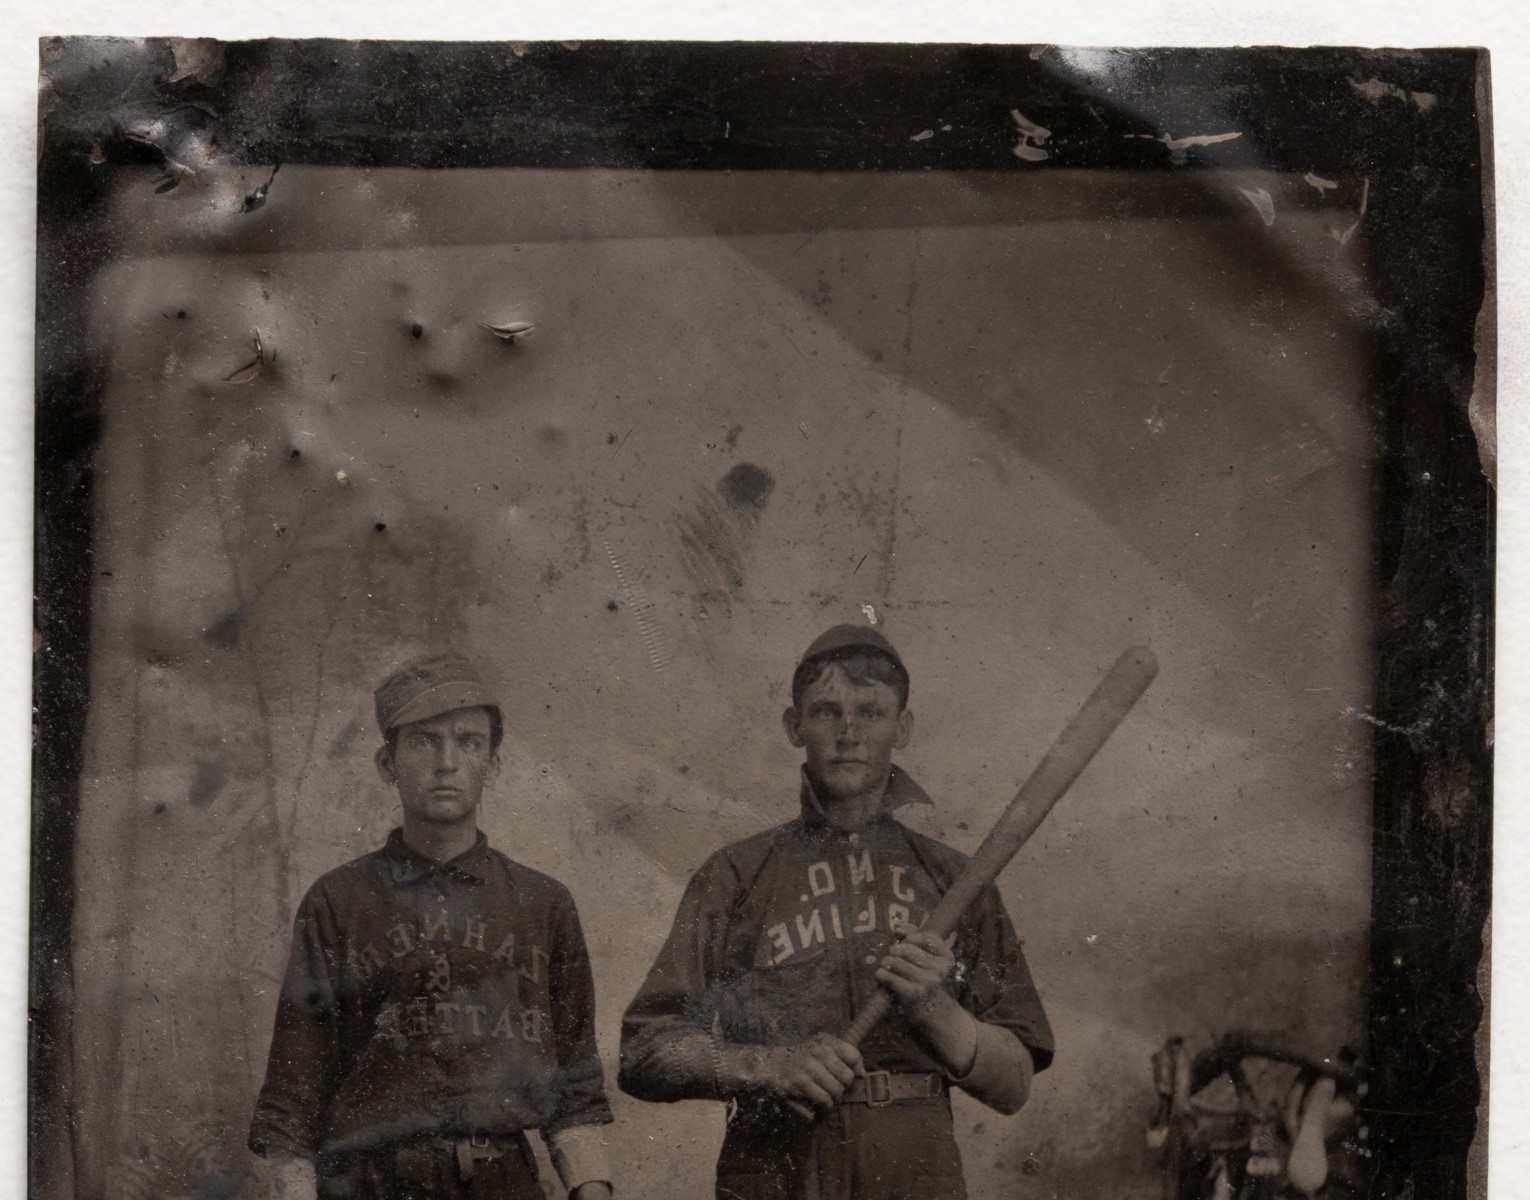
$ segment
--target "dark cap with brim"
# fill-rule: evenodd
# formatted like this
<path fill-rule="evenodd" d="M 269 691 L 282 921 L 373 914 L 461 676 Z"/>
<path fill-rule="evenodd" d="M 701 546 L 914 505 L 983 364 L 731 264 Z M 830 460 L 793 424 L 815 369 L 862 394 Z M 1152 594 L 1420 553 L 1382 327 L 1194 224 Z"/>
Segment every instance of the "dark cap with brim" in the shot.
<path fill-rule="evenodd" d="M 900 656 L 887 638 L 878 631 L 868 626 L 845 623 L 834 626 L 819 636 L 808 648 L 799 662 L 799 667 L 819 658 L 833 655 L 838 656 L 859 651 L 877 653 L 888 658 L 906 671 Z"/>
<path fill-rule="evenodd" d="M 796 669 L 799 674 L 811 663 L 818 659 L 847 657 L 859 653 L 871 653 L 887 658 L 898 668 L 906 682 L 908 671 L 897 651 L 886 637 L 871 627 L 846 623 L 834 626 L 822 634 L 807 648 Z"/>
<path fill-rule="evenodd" d="M 442 654 L 414 661 L 394 672 L 375 690 L 376 720 L 384 736 L 403 726 L 465 708 L 484 707 L 499 713 L 499 703 L 477 669 L 464 657 L 454 654 Z"/>

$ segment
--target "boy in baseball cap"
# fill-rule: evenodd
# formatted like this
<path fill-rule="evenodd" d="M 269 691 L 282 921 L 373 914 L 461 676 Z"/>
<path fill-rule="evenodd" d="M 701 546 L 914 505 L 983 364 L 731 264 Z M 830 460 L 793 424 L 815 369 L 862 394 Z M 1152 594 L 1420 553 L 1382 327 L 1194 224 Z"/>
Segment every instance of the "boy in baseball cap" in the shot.
<path fill-rule="evenodd" d="M 1033 1073 L 1051 1062 L 1053 1038 L 998 891 L 990 886 L 967 912 L 950 944 L 918 929 L 963 865 L 966 857 L 905 827 L 892 815 L 901 805 L 930 799 L 891 759 L 912 737 L 908 670 L 889 640 L 871 627 L 839 624 L 813 641 L 796 667 L 783 724 L 788 742 L 804 752 L 797 819 L 723 849 L 696 871 L 653 969 L 625 1015 L 619 1085 L 634 1096 L 653 1101 L 711 1098 L 735 1103 L 717 1167 L 718 1200 L 951 1200 L 966 1194 L 950 1116 L 949 1090 L 956 1086 L 1003 1113 L 1016 1112 L 1027 1099 Z M 895 1010 L 857 1048 L 837 1035 L 879 986 L 895 996 Z"/>
<path fill-rule="evenodd" d="M 540 1130 L 573 1200 L 606 1200 L 612 1195 L 599 1126 L 611 1120 L 595 1041 L 593 980 L 578 918 L 566 887 L 490 848 L 476 821 L 483 794 L 497 778 L 504 719 L 494 693 L 475 666 L 457 654 L 442 654 L 412 662 L 390 675 L 375 691 L 375 707 L 382 743 L 374 758 L 381 778 L 399 794 L 403 819 L 382 848 L 325 874 L 310 888 L 297 913 L 290 961 L 277 1009 L 266 1079 L 248 1135 L 252 1150 L 270 1159 L 278 1195 L 294 1200 L 323 1196 L 361 1200 L 543 1200 L 526 1131 Z"/>

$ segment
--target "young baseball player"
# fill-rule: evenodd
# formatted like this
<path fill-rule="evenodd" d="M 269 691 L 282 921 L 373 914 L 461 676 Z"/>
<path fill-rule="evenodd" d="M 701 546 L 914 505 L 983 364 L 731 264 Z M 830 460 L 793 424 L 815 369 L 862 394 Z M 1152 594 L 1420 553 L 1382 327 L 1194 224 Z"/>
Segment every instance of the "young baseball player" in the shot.
<path fill-rule="evenodd" d="M 964 856 L 907 828 L 892 816 L 901 805 L 930 799 L 890 758 L 912 735 L 908 672 L 892 644 L 871 628 L 841 624 L 815 640 L 797 667 L 783 721 L 788 741 L 804 751 L 799 817 L 712 855 L 689 883 L 665 946 L 624 1019 L 619 1083 L 630 1094 L 656 1102 L 709 1097 L 730 1102 L 730 1120 L 716 1171 L 718 1200 L 949 1200 L 966 1195 L 947 1095 L 956 1086 L 1003 1113 L 1013 1113 L 1027 1100 L 1033 1074 L 1052 1060 L 1052 1037 L 1009 918 L 991 885 L 967 912 L 950 944 L 918 929 L 965 861 Z M 895 1009 L 858 1048 L 836 1036 L 877 987 L 895 995 Z"/>
<path fill-rule="evenodd" d="M 573 1200 L 606 1200 L 611 1192 L 599 1125 L 611 1120 L 595 1041 L 593 979 L 572 898 L 563 886 L 491 849 L 476 823 L 481 796 L 498 774 L 502 721 L 499 704 L 471 663 L 451 654 L 418 661 L 391 675 L 376 691 L 376 715 L 384 741 L 374 757 L 379 773 L 398 792 L 404 819 L 382 848 L 323 875 L 306 894 L 296 918 L 290 961 L 277 1010 L 267 1073 L 248 1137 L 252 1150 L 270 1159 L 276 1194 L 296 1200 L 318 1196 L 364 1200 L 544 1200 L 525 1131 L 541 1130 Z"/>

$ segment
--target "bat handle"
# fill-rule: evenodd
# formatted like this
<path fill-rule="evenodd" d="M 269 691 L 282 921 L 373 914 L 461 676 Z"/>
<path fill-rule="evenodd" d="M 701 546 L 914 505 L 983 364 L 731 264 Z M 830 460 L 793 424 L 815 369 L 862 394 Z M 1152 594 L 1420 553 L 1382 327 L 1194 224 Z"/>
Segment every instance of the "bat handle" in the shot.
<path fill-rule="evenodd" d="M 886 990 L 879 988 L 856 1013 L 853 1019 L 840 1035 L 842 1039 L 857 1047 L 871 1031 L 891 1010 L 894 1000 L 892 994 Z"/>
<path fill-rule="evenodd" d="M 858 1047 L 860 1043 L 870 1032 L 890 1011 L 894 1001 L 891 993 L 879 988 L 856 1013 L 853 1019 L 840 1035 L 843 1040 Z M 803 1119 L 810 1121 L 815 1120 L 818 1114 L 812 1107 L 796 1100 L 786 1100 L 786 1107 Z"/>

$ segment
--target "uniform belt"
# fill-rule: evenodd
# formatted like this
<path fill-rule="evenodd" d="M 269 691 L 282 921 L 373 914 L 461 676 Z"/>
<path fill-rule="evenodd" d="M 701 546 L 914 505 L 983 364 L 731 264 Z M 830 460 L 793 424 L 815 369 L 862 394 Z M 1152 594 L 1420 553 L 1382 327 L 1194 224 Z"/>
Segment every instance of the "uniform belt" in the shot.
<path fill-rule="evenodd" d="M 504 1153 L 504 1143 L 495 1141 L 483 1135 L 475 1135 L 457 1139 L 453 1148 L 461 1180 L 472 1179 L 478 1163 L 500 1158 Z"/>
<path fill-rule="evenodd" d="M 872 1071 L 857 1077 L 840 1097 L 841 1103 L 863 1103 L 874 1108 L 898 1102 L 940 1099 L 945 1093 L 945 1081 L 939 1073 L 893 1073 L 885 1071 Z"/>
<path fill-rule="evenodd" d="M 480 1163 L 500 1158 L 509 1150 L 516 1147 L 517 1141 L 513 1138 L 477 1134 L 459 1137 L 432 1135 L 425 1139 L 423 1144 L 436 1150 L 443 1151 L 455 1158 L 459 1177 L 465 1181 L 473 1177 Z M 402 1153 L 409 1153 L 406 1146 Z"/>

